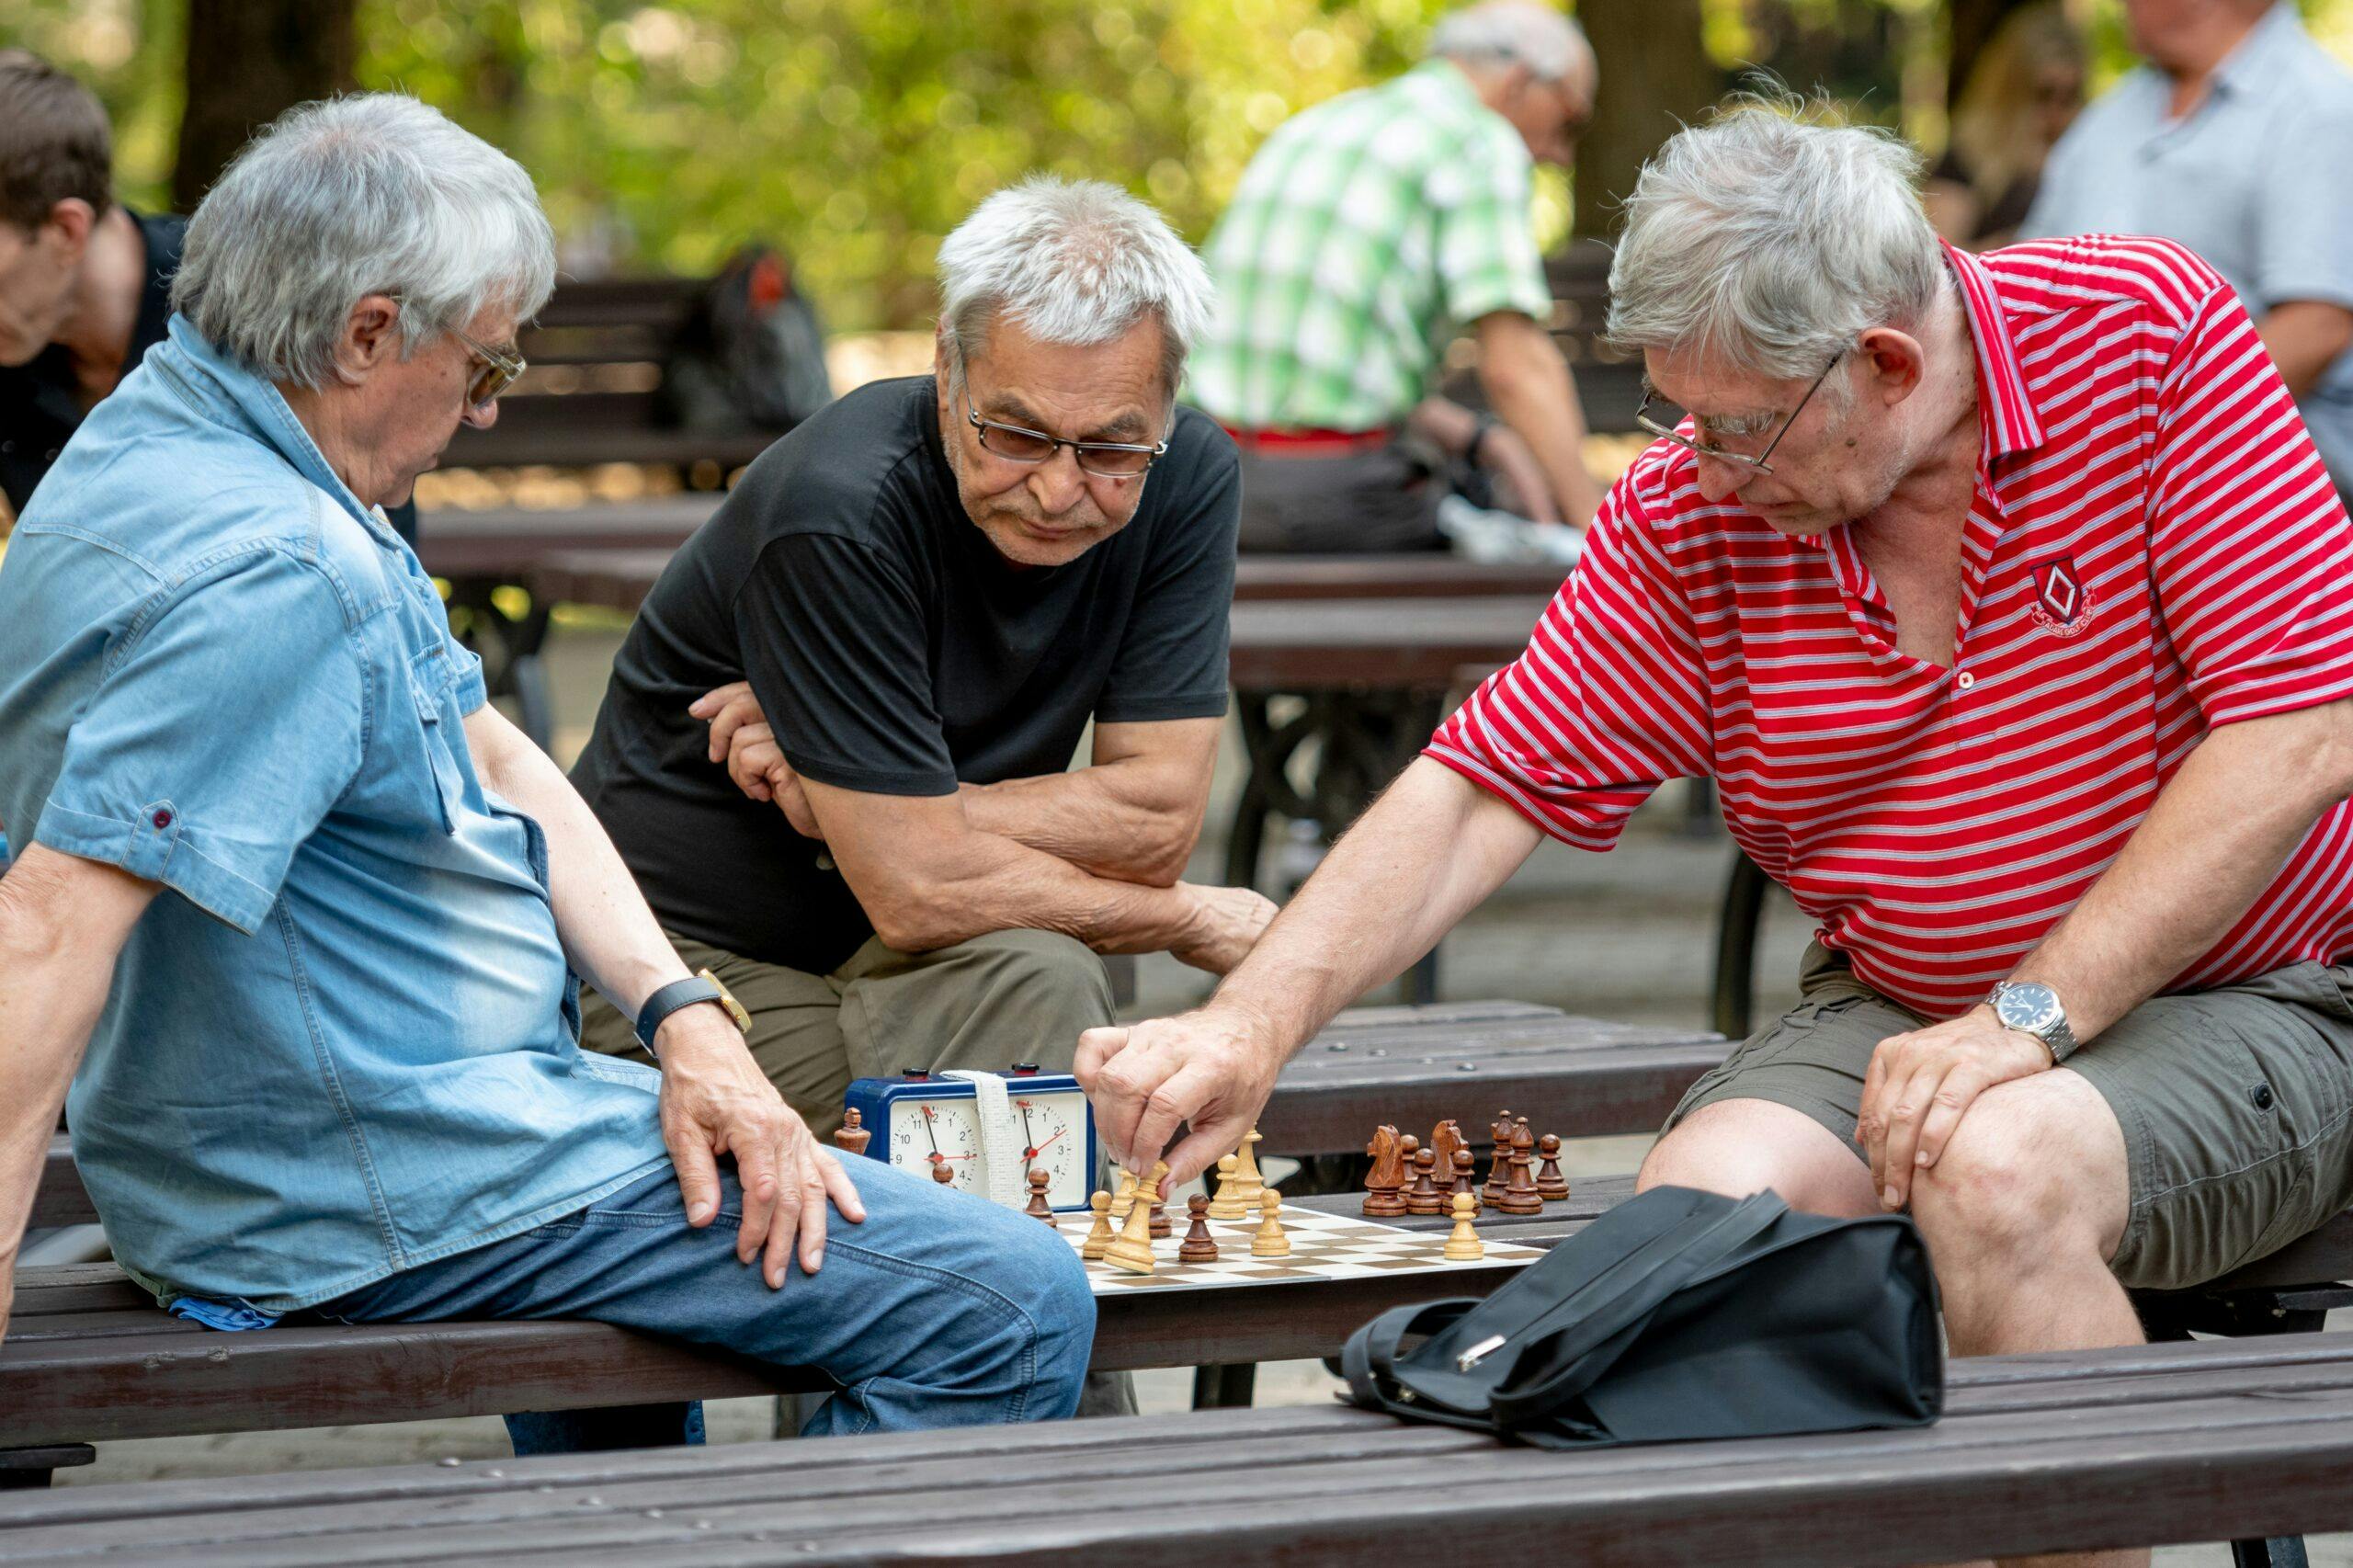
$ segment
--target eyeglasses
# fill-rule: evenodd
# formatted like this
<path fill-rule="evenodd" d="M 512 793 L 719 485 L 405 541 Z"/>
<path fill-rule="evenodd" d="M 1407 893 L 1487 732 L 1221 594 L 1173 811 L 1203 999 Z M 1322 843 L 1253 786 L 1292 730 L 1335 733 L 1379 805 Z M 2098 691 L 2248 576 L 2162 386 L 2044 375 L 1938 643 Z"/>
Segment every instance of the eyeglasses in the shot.
<path fill-rule="evenodd" d="M 1644 395 L 1635 413 L 1635 423 L 1647 433 L 1706 458 L 1745 468 L 1763 476 L 1773 473 L 1768 460 L 1803 409 L 1843 357 L 1843 349 L 1832 358 L 1782 423 L 1762 452 L 1754 456 L 1731 451 L 1685 436 L 1674 427 L 1680 420 L 1665 423 L 1649 416 L 1648 410 L 1660 397 L 1645 381 Z"/>
<path fill-rule="evenodd" d="M 984 449 L 1007 460 L 1034 466 L 1051 460 L 1061 448 L 1069 447 L 1079 468 L 1090 475 L 1113 479 L 1140 478 L 1169 447 L 1165 439 L 1151 444 L 1068 440 L 1028 428 L 983 418 L 976 409 L 960 366 L 957 379 L 966 403 L 968 418 Z"/>
<path fill-rule="evenodd" d="M 528 363 L 520 355 L 492 347 L 454 328 L 450 334 L 471 350 L 481 365 L 470 383 L 467 395 L 470 407 L 481 408 L 491 403 L 522 376 L 528 368 Z"/>

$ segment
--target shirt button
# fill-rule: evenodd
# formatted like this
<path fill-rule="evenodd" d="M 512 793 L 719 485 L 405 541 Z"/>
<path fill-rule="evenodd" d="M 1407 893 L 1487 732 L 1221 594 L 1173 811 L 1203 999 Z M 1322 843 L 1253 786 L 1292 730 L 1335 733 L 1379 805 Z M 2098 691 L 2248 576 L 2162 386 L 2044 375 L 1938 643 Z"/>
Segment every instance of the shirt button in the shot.
<path fill-rule="evenodd" d="M 16 449 L 16 442 L 12 439 L 0 440 L 0 454 L 12 454 Z"/>
<path fill-rule="evenodd" d="M 154 827 L 161 829 L 168 828 L 173 821 L 173 813 L 168 808 L 158 808 L 153 813 L 151 819 Z"/>
<path fill-rule="evenodd" d="M 1957 686 L 1963 690 L 1967 690 L 1972 687 L 1974 684 L 1974 676 L 1967 671 L 1960 674 L 1957 679 Z"/>
<path fill-rule="evenodd" d="M 60 458 L 62 449 L 51 449 L 45 454 L 44 460 L 52 463 Z"/>

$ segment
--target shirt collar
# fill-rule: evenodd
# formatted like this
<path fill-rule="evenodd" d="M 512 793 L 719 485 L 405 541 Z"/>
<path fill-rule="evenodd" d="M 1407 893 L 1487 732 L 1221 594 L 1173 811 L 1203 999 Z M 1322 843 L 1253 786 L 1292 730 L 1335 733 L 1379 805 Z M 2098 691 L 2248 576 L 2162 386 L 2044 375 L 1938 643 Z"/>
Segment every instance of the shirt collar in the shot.
<path fill-rule="evenodd" d="M 150 360 L 163 358 L 185 387 L 225 422 L 240 425 L 370 528 L 397 542 L 397 536 L 372 508 L 363 506 L 333 469 L 275 385 L 211 345 L 183 314 L 171 316 L 167 340 L 151 354 Z"/>
<path fill-rule="evenodd" d="M 2293 4 L 2287 0 L 2276 0 L 2212 73 L 2211 85 L 2215 92 L 2231 93 L 2260 89 L 2272 68 L 2274 58 L 2302 30 Z"/>
<path fill-rule="evenodd" d="M 1992 274 L 1977 257 L 1946 243 L 1944 252 L 1957 279 L 1977 360 L 1980 400 L 1989 458 L 1997 459 L 2041 446 L 2045 437 L 2032 403 Z"/>

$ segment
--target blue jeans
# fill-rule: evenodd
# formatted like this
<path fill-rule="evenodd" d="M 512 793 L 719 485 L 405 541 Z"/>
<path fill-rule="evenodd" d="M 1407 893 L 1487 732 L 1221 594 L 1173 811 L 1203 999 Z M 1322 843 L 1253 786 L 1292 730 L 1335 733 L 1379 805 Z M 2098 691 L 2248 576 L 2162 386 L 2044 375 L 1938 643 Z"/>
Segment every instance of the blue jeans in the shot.
<path fill-rule="evenodd" d="M 847 1162 L 869 1218 L 853 1225 L 830 1210 L 824 1263 L 813 1277 L 794 1263 L 777 1291 L 733 1254 L 743 1199 L 731 1161 L 722 1160 L 722 1212 L 707 1229 L 688 1227 L 675 1176 L 668 1167 L 573 1214 L 515 1237 L 394 1275 L 317 1307 L 322 1316 L 351 1322 L 556 1318 L 590 1319 L 733 1351 L 778 1365 L 819 1368 L 840 1386 L 803 1427 L 806 1436 L 1055 1420 L 1074 1415 L 1091 1348 L 1096 1306 L 1073 1248 L 1037 1220 L 865 1158 Z M 699 1406 L 672 1404 L 508 1417 L 517 1453 L 670 1445 L 700 1440 Z"/>

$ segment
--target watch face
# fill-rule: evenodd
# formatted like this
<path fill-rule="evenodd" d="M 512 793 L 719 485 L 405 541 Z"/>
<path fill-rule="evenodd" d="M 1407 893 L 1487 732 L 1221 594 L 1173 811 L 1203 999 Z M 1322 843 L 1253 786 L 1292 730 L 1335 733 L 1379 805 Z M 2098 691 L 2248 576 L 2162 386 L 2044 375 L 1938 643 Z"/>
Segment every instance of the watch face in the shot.
<path fill-rule="evenodd" d="M 1042 1169 L 1049 1175 L 1048 1203 L 1056 1209 L 1074 1209 L 1087 1203 L 1092 1173 L 1088 1168 L 1089 1140 L 1086 1101 L 1081 1090 L 1068 1089 L 1025 1093 L 1016 1085 L 1010 1096 L 1010 1106 L 1020 1140 L 1025 1189 L 1029 1169 Z"/>
<path fill-rule="evenodd" d="M 890 1162 L 896 1165 L 928 1176 L 935 1165 L 945 1165 L 951 1173 L 953 1186 L 977 1193 L 983 1188 L 978 1166 L 982 1158 L 977 1110 L 972 1098 L 944 1096 L 940 1098 L 902 1098 L 892 1107 Z"/>
<path fill-rule="evenodd" d="M 2002 989 L 1995 1002 L 1997 1017 L 2005 1027 L 2040 1035 L 2056 1025 L 2063 1016 L 2056 993 L 2048 986 L 2031 983 L 2010 984 Z"/>

